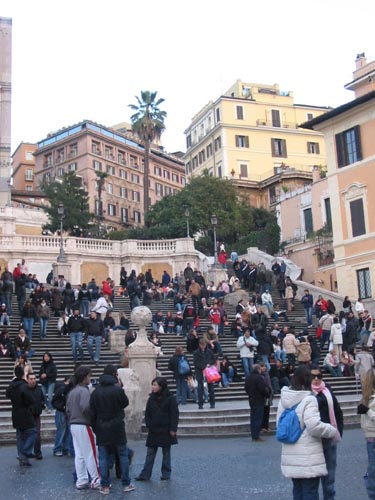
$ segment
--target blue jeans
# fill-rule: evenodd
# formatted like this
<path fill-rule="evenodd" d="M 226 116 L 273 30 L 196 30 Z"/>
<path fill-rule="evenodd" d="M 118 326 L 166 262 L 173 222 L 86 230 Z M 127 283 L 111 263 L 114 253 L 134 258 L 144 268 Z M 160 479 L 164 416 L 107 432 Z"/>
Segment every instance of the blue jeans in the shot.
<path fill-rule="evenodd" d="M 151 478 L 154 462 L 158 447 L 147 447 L 147 453 L 144 466 L 140 474 L 140 477 L 147 479 Z M 162 447 L 163 458 L 162 461 L 161 473 L 163 478 L 169 479 L 171 475 L 171 446 Z"/>
<path fill-rule="evenodd" d="M 304 310 L 307 323 L 307 325 L 312 325 L 312 307 L 308 307 Z"/>
<path fill-rule="evenodd" d="M 257 439 L 260 437 L 260 433 L 263 419 L 264 410 L 264 406 L 260 404 L 250 404 L 250 425 L 251 435 L 252 439 Z"/>
<path fill-rule="evenodd" d="M 286 356 L 286 351 L 282 349 L 283 350 L 276 351 L 274 355 L 276 361 L 277 360 L 282 361 L 283 364 L 285 364 L 287 355 Z"/>
<path fill-rule="evenodd" d="M 71 332 L 70 335 L 70 339 L 72 352 L 73 360 L 76 361 L 77 359 L 77 348 L 78 350 L 78 357 L 79 359 L 83 359 L 83 351 L 82 344 L 83 336 L 83 332 Z"/>
<path fill-rule="evenodd" d="M 269 362 L 269 358 L 268 355 L 264 354 L 263 354 L 259 356 L 261 357 L 260 358 L 262 362 L 264 362 L 267 368 L 267 371 L 270 371 L 271 367 Z"/>
<path fill-rule="evenodd" d="M 53 453 L 60 452 L 66 454 L 69 452 L 74 457 L 74 451 L 70 429 L 69 425 L 67 421 L 65 413 L 58 410 L 56 410 L 55 414 L 55 418 L 56 432 L 55 441 Z"/>
<path fill-rule="evenodd" d="M 81 302 L 81 313 L 86 319 L 89 315 L 89 307 L 90 303 L 89 300 L 85 299 L 84 298 Z"/>
<path fill-rule="evenodd" d="M 18 456 L 21 459 L 27 461 L 28 457 L 34 453 L 34 446 L 37 434 L 36 428 L 30 428 L 28 429 L 16 429 L 17 448 Z"/>
<path fill-rule="evenodd" d="M 247 379 L 250 375 L 254 360 L 253 358 L 247 357 L 243 357 L 241 358 L 243 369 L 244 369 L 245 379 Z"/>
<path fill-rule="evenodd" d="M 40 338 L 46 338 L 47 329 L 48 323 L 48 318 L 39 318 L 40 326 Z"/>
<path fill-rule="evenodd" d="M 44 397 L 46 400 L 47 406 L 49 410 L 52 410 L 52 400 L 55 388 L 55 382 L 50 382 L 46 384 L 48 385 L 42 385 L 41 387 Z M 48 395 L 48 400 L 47 398 Z"/>
<path fill-rule="evenodd" d="M 320 477 L 314 478 L 292 479 L 293 483 L 293 500 L 319 500 L 319 483 Z"/>
<path fill-rule="evenodd" d="M 221 372 L 222 382 L 223 387 L 228 387 L 229 383 L 230 383 L 233 381 L 234 371 L 233 367 L 229 367 L 228 372 L 228 373 Z"/>
<path fill-rule="evenodd" d="M 87 348 L 91 358 L 93 360 L 97 363 L 100 359 L 101 346 L 102 342 L 102 337 L 100 336 L 88 336 L 87 339 Z M 93 349 L 93 345 L 95 342 L 95 353 L 94 355 Z"/>
<path fill-rule="evenodd" d="M 367 474 L 368 472 L 368 479 L 366 483 L 366 487 L 368 495 L 370 499 L 375 499 L 375 442 L 367 442 L 368 465 Z"/>
<path fill-rule="evenodd" d="M 322 349 L 326 342 L 329 342 L 330 334 L 330 330 L 323 330 L 320 339 L 320 349 Z"/>
<path fill-rule="evenodd" d="M 99 466 L 101 474 L 101 485 L 107 487 L 110 485 L 109 474 L 110 465 L 114 463 L 114 454 L 116 449 L 118 454 L 120 462 L 122 478 L 122 482 L 124 486 L 128 486 L 130 483 L 129 470 L 128 449 L 126 444 L 117 444 L 119 445 L 107 446 L 98 446 L 99 456 Z"/>
<path fill-rule="evenodd" d="M 322 485 L 324 500 L 335 500 L 335 476 L 337 461 L 336 459 L 337 455 L 337 445 L 329 439 L 323 439 L 322 441 L 324 454 L 328 473 L 328 475 L 320 477 Z"/>
<path fill-rule="evenodd" d="M 34 318 L 25 318 L 24 316 L 23 320 L 24 328 L 28 337 L 29 337 L 29 340 L 32 341 L 32 330 L 34 323 Z"/>
<path fill-rule="evenodd" d="M 182 404 L 185 405 L 187 401 L 187 383 L 186 379 L 182 378 L 177 378 L 176 381 L 176 396 L 177 402 Z"/>

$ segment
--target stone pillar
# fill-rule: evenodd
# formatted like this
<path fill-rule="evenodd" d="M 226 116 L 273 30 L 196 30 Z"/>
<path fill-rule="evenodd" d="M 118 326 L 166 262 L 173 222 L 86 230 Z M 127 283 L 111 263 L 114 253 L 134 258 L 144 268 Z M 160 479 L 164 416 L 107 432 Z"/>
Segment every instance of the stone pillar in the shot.
<path fill-rule="evenodd" d="M 72 264 L 67 262 L 57 262 L 52 264 L 53 272 L 53 278 L 57 278 L 57 277 L 62 275 L 66 281 L 70 282 L 71 281 L 72 273 Z"/>
<path fill-rule="evenodd" d="M 134 439 L 141 439 L 143 412 L 143 403 L 141 399 L 141 390 L 139 377 L 131 368 L 120 368 L 118 371 L 118 377 L 122 383 L 126 394 L 129 400 L 129 404 L 125 411 L 126 432 L 128 437 Z"/>
<path fill-rule="evenodd" d="M 136 340 L 128 346 L 129 368 L 132 369 L 139 378 L 139 396 L 135 400 L 133 416 L 134 426 L 138 425 L 140 436 L 142 423 L 143 415 L 151 388 L 151 382 L 157 374 L 156 367 L 156 359 L 157 355 L 155 346 L 148 340 L 146 330 L 146 325 L 150 324 L 152 320 L 152 314 L 149 308 L 144 306 L 140 306 L 133 309 L 131 313 L 131 321 L 139 327 Z M 137 434 L 136 429 L 133 429 L 134 435 Z"/>
<path fill-rule="evenodd" d="M 216 267 L 212 266 L 207 272 L 207 278 L 206 283 L 213 281 L 216 287 L 218 283 L 224 280 L 226 281 L 228 277 L 226 269 L 224 269 L 220 267 Z"/>

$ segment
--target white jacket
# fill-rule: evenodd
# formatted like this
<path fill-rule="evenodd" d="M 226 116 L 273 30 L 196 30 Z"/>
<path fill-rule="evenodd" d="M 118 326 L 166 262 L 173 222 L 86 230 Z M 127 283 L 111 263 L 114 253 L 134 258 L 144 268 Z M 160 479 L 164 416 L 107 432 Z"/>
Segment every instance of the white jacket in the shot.
<path fill-rule="evenodd" d="M 102 315 L 104 315 L 107 313 L 108 307 L 108 303 L 104 297 L 99 297 L 94 307 L 92 307 L 91 311 L 94 311 Z"/>
<path fill-rule="evenodd" d="M 335 323 L 331 326 L 330 335 L 330 341 L 335 345 L 342 345 L 343 341 L 342 328 L 340 323 Z"/>
<path fill-rule="evenodd" d="M 254 358 L 254 352 L 249 349 L 250 346 L 255 347 L 259 344 L 257 340 L 251 336 L 247 338 L 243 335 L 238 338 L 237 342 L 237 346 L 240 350 L 240 357 L 243 358 Z"/>
<path fill-rule="evenodd" d="M 295 336 L 294 334 L 290 333 L 288 333 L 283 340 L 283 346 L 287 354 L 296 354 L 297 352 L 297 346 L 299 345 L 299 341 Z"/>
<path fill-rule="evenodd" d="M 304 431 L 298 441 L 293 444 L 282 444 L 281 467 L 282 473 L 285 477 L 292 478 L 313 478 L 327 475 L 327 469 L 323 451 L 321 438 L 332 438 L 337 434 L 337 430 L 329 424 L 321 421 L 316 397 L 309 391 L 297 391 L 287 387 L 283 387 L 281 393 L 277 414 L 277 423 L 284 409 L 299 404 L 296 410 L 297 415 L 300 421 L 301 427 L 305 427 Z"/>
<path fill-rule="evenodd" d="M 362 415 L 361 416 L 361 426 L 364 431 L 366 438 L 370 437 L 374 438 L 375 436 L 375 395 L 372 395 L 369 402 L 369 409 L 366 414 Z"/>

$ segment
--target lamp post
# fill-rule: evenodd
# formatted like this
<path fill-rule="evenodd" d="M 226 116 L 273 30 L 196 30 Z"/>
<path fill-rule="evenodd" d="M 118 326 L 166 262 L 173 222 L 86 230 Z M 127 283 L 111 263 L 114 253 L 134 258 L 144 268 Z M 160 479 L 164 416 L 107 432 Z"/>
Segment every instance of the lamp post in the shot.
<path fill-rule="evenodd" d="M 64 252 L 63 243 L 63 228 L 64 208 L 64 204 L 60 202 L 57 208 L 57 212 L 60 218 L 60 248 L 59 255 L 57 258 L 57 262 L 67 262 L 67 258 Z"/>
<path fill-rule="evenodd" d="M 187 236 L 188 239 L 190 236 L 189 231 L 190 233 L 189 228 L 189 218 L 190 214 L 189 209 L 188 207 L 185 207 L 186 226 Z"/>
<path fill-rule="evenodd" d="M 216 232 L 216 228 L 218 221 L 217 217 L 214 213 L 212 216 L 211 214 L 211 223 L 213 227 L 214 237 L 214 266 L 216 269 L 218 260 L 217 257 L 217 249 Z"/>

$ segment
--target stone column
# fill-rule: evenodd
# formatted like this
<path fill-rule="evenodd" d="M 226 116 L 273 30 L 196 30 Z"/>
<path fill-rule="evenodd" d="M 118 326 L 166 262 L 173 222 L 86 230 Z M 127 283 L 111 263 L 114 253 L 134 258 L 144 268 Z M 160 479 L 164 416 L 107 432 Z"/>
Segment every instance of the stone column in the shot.
<path fill-rule="evenodd" d="M 143 415 L 149 395 L 151 391 L 151 382 L 157 374 L 156 367 L 156 353 L 155 346 L 148 340 L 146 330 L 146 325 L 150 324 L 152 320 L 152 314 L 149 308 L 144 306 L 140 306 L 133 309 L 131 313 L 131 321 L 139 327 L 136 340 L 128 346 L 129 368 L 133 370 L 138 377 L 140 390 L 139 395 L 135 400 L 132 421 L 134 426 L 138 426 L 140 436 L 141 431 Z M 137 431 L 135 427 L 132 431 L 132 435 L 137 435 Z"/>
<path fill-rule="evenodd" d="M 71 281 L 72 271 L 71 273 L 72 264 L 67 262 L 57 262 L 52 264 L 53 272 L 53 278 L 56 278 L 61 275 L 64 276 L 64 279 L 69 282 Z"/>

